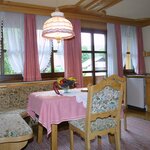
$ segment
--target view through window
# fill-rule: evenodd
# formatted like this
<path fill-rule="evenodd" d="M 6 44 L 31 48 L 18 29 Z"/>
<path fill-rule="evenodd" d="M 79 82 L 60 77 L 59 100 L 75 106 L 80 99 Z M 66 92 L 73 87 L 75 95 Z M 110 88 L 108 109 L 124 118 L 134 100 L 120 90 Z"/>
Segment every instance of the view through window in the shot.
<path fill-rule="evenodd" d="M 106 32 L 104 32 L 97 30 L 82 29 L 81 36 L 82 55 L 82 70 L 84 78 L 84 82 L 86 82 L 86 80 L 88 80 L 89 84 L 94 84 L 98 82 L 104 77 L 107 75 L 107 59 L 106 42 Z"/>

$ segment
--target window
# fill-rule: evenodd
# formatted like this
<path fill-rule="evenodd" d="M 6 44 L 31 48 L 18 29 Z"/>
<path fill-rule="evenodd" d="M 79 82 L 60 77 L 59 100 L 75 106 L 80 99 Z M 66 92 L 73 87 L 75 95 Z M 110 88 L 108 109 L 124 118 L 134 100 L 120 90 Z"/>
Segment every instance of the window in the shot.
<path fill-rule="evenodd" d="M 48 58 L 49 56 L 49 60 L 47 66 L 40 72 L 44 73 L 48 73 L 52 72 L 56 73 L 60 72 L 64 72 L 64 60 L 63 45 L 63 41 L 60 42 L 62 43 L 58 43 L 57 40 L 53 40 L 51 41 L 52 43 L 52 55 L 50 51 Z M 52 67 L 53 66 L 55 67 Z"/>
<path fill-rule="evenodd" d="M 124 75 L 132 74 L 136 74 L 135 73 L 132 61 L 131 56 L 130 50 L 129 49 L 126 53 L 125 64 L 123 68 L 123 71 Z"/>
<path fill-rule="evenodd" d="M 6 23 L 4 22 L 3 24 L 3 20 L 0 20 L 0 82 L 12 82 L 23 81 L 23 77 L 22 75 L 23 71 L 23 67 L 24 43 L 24 29 L 24 22 L 23 15 L 25 14 L 13 13 L 4 13 L 4 17 L 5 17 L 7 21 Z M 39 58 L 40 70 L 42 77 L 42 79 L 51 79 L 56 78 L 62 76 L 64 76 L 64 61 L 63 46 L 63 42 L 59 43 L 59 45 L 56 41 L 52 41 L 48 40 L 45 43 L 45 40 L 41 40 L 41 36 L 42 30 L 43 20 L 48 18 L 42 18 L 46 16 L 41 16 L 36 20 L 37 22 L 37 41 L 39 54 Z M 13 21 L 15 17 L 16 21 Z"/>
<path fill-rule="evenodd" d="M 37 41 L 38 49 L 39 59 L 40 71 L 42 75 L 42 79 L 46 79 L 55 78 L 62 76 L 64 76 L 64 55 L 63 53 L 64 49 L 63 42 L 62 40 L 59 44 L 56 40 L 51 40 L 43 38 L 42 35 L 43 25 L 44 23 L 47 19 L 47 17 L 43 16 L 36 16 L 37 35 Z"/>
<path fill-rule="evenodd" d="M 122 51 L 123 67 L 124 68 L 123 71 L 125 75 L 130 74 L 135 74 L 136 69 L 137 71 L 138 58 L 137 60 L 138 56 L 137 47 L 137 42 L 136 27 L 133 26 L 121 25 L 121 35 Z"/>
<path fill-rule="evenodd" d="M 23 14 L 19 14 L 6 12 L 4 13 L 0 13 L 1 18 L 0 23 L 0 41 L 1 45 L 0 50 L 0 81 L 3 82 L 11 82 L 14 80 L 22 80 L 22 76 L 21 74 L 23 71 L 23 59 L 22 55 L 24 50 L 23 42 L 24 40 L 23 27 L 24 29 L 23 22 Z M 12 19 L 13 17 L 13 21 Z"/>
<path fill-rule="evenodd" d="M 43 80 L 44 79 L 48 78 L 48 79 L 52 78 L 56 78 L 62 76 L 64 76 L 64 53 L 63 55 L 64 47 L 63 42 L 62 40 L 59 44 L 56 40 L 51 40 L 43 38 L 42 35 L 43 25 L 46 20 L 49 19 L 49 16 L 43 16 L 37 15 L 36 18 L 37 36 L 38 51 L 39 55 L 39 59 L 40 71 L 42 75 Z"/>
<path fill-rule="evenodd" d="M 84 83 L 86 79 L 88 80 L 90 84 L 94 84 L 98 82 L 100 80 L 105 76 L 107 75 L 107 59 L 106 42 L 106 32 L 97 30 L 83 29 L 82 28 L 81 37 L 82 57 L 82 70 L 84 78 Z M 85 86 L 85 83 L 84 84 Z"/>

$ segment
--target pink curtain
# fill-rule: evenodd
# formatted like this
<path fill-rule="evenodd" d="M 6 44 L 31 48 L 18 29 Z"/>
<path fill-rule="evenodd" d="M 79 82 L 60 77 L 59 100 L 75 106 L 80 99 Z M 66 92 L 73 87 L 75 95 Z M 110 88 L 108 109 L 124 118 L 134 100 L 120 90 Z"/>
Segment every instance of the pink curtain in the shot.
<path fill-rule="evenodd" d="M 24 23 L 25 39 L 24 37 L 25 41 L 25 52 L 24 69 L 24 81 L 30 81 L 41 80 L 41 76 L 39 67 L 38 54 L 37 43 L 36 28 L 36 24 L 35 15 L 25 14 Z"/>
<path fill-rule="evenodd" d="M 122 49 L 121 34 L 121 29 L 119 24 L 115 24 L 115 30 L 116 36 L 116 40 L 117 54 L 117 60 L 118 64 L 117 62 L 118 68 L 118 75 L 121 77 L 123 77 L 123 70 L 122 55 Z"/>
<path fill-rule="evenodd" d="M 76 86 L 81 87 L 83 86 L 82 68 L 82 64 L 81 59 L 82 61 L 81 57 L 82 59 L 81 53 L 82 55 L 81 50 L 81 28 L 80 21 L 78 20 L 73 20 L 71 21 L 74 29 L 75 37 L 71 39 L 67 40 L 65 40 L 64 45 L 64 55 L 65 71 L 65 75 L 66 79 L 68 77 L 75 77 L 77 79 L 78 85 Z"/>
<path fill-rule="evenodd" d="M 145 66 L 143 52 L 143 41 L 142 32 L 142 28 L 140 27 L 136 27 L 137 36 L 138 50 L 138 74 L 144 74 L 145 72 Z"/>

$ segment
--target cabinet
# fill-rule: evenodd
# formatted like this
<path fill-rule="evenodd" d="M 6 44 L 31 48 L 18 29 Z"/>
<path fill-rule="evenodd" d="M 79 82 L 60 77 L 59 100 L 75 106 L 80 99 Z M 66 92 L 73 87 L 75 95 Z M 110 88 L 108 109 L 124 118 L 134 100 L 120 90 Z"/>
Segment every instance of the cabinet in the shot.
<path fill-rule="evenodd" d="M 146 80 L 146 99 L 147 111 L 150 112 L 150 77 L 147 77 Z"/>
<path fill-rule="evenodd" d="M 132 106 L 138 108 L 145 109 L 146 102 L 145 97 L 145 78 L 137 77 L 139 78 L 135 77 L 129 77 L 131 78 L 127 78 L 127 104 L 128 106 Z"/>

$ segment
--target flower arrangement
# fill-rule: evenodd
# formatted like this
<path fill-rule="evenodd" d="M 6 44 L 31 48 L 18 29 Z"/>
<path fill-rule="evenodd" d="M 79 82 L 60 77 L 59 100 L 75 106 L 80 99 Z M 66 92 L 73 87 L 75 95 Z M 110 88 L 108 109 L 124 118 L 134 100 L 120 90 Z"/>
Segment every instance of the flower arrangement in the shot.
<path fill-rule="evenodd" d="M 76 79 L 74 77 L 64 78 L 60 77 L 62 78 L 58 78 L 57 81 L 59 87 L 62 88 L 74 88 L 76 83 Z"/>
<path fill-rule="evenodd" d="M 58 80 L 53 83 L 53 88 L 56 93 L 56 94 L 61 95 L 58 89 L 67 89 L 76 87 L 76 79 L 73 77 L 65 78 L 61 77 L 57 79 Z"/>

